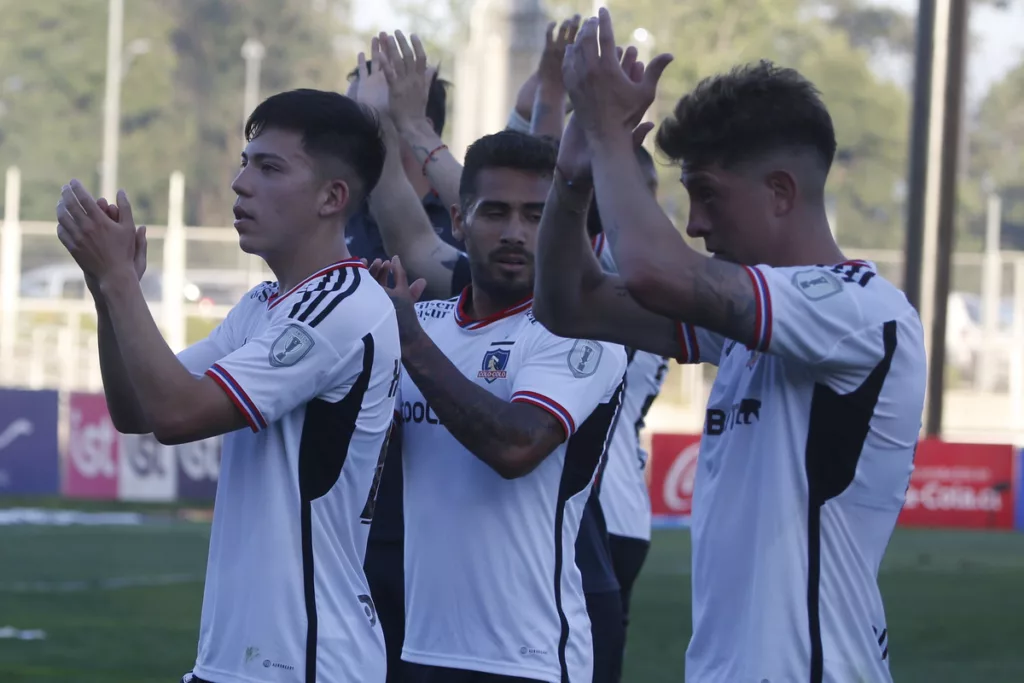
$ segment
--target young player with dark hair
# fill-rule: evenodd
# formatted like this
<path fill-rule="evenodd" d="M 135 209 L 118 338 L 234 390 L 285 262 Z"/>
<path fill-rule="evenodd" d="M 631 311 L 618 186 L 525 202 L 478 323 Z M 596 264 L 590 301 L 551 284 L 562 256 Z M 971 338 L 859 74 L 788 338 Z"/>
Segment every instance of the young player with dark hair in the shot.
<path fill-rule="evenodd" d="M 659 55 L 644 69 L 632 47 L 618 63 L 610 15 L 602 8 L 600 18 L 587 21 L 567 55 L 563 72 L 575 113 L 561 144 L 558 171 L 540 230 L 535 314 L 558 334 L 606 340 L 691 362 L 711 362 L 719 367 L 707 410 L 695 485 L 692 527 L 693 636 L 687 652 L 686 679 L 702 683 L 767 680 L 842 683 L 890 681 L 885 614 L 877 583 L 877 571 L 904 500 L 921 423 L 926 373 L 922 326 L 907 298 L 868 262 L 847 260 L 835 242 L 826 219 L 823 188 L 837 147 L 831 118 L 815 87 L 796 72 L 762 61 L 704 81 L 681 100 L 657 136 L 660 147 L 682 165 L 682 180 L 691 198 L 688 235 L 703 239 L 712 259 L 690 249 L 646 190 L 632 147 L 649 128 L 638 126 L 670 57 Z M 604 274 L 589 248 L 583 215 L 593 193 L 621 275 Z"/>
<path fill-rule="evenodd" d="M 174 445 L 225 433 L 211 538 L 197 660 L 184 681 L 234 683 L 384 682 L 386 666 L 384 644 L 362 568 L 375 491 L 375 477 L 390 428 L 400 372 L 400 344 L 395 311 L 384 291 L 345 248 L 345 220 L 377 183 L 385 159 L 379 126 L 372 113 L 340 94 L 301 89 L 272 96 L 259 105 L 248 119 L 241 167 L 234 181 L 236 228 L 242 250 L 262 257 L 279 280 L 255 286 L 206 339 L 175 355 L 163 340 L 138 286 L 145 264 L 145 244 L 122 191 L 114 208 L 93 199 L 76 180 L 64 187 L 58 209 L 59 237 L 84 271 L 97 306 L 104 391 L 115 426 L 124 433 L 153 433 L 160 442 Z"/>

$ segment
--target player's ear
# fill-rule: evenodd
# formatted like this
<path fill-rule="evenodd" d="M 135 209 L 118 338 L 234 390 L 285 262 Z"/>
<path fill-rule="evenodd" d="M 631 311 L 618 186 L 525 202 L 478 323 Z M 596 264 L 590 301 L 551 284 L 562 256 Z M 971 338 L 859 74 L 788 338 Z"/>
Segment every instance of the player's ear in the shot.
<path fill-rule="evenodd" d="M 319 213 L 322 218 L 330 217 L 345 212 L 349 207 L 351 200 L 351 190 L 347 182 L 339 177 L 328 182 L 323 193 Z"/>
<path fill-rule="evenodd" d="M 797 183 L 795 177 L 790 173 L 784 170 L 775 170 L 768 173 L 765 180 L 768 187 L 772 194 L 773 209 L 776 217 L 782 217 L 789 213 L 794 207 L 797 193 Z"/>
<path fill-rule="evenodd" d="M 455 239 L 459 241 L 465 241 L 465 234 L 463 228 L 463 216 L 459 204 L 451 204 L 450 211 L 452 230 L 452 234 Z"/>

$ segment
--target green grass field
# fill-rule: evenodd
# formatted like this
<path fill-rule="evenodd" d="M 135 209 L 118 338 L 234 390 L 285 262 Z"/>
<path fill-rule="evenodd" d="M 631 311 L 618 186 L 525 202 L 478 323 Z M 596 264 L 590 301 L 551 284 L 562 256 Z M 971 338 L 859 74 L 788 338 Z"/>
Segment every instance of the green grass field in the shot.
<path fill-rule="evenodd" d="M 135 527 L 88 527 L 0 526 L 0 628 L 41 629 L 47 634 L 43 640 L 0 639 L 0 682 L 16 683 L 173 683 L 194 661 L 209 527 L 200 522 L 169 522 Z M 899 530 L 892 541 L 880 578 L 887 606 L 892 667 L 897 683 L 1016 683 L 1024 680 L 1024 534 Z M 686 530 L 664 530 L 655 534 L 652 552 L 634 594 L 634 612 L 626 663 L 625 683 L 680 683 L 690 626 L 689 539 Z M 81 509 L 119 509 L 127 506 L 63 503 Z M 0 498 L 0 508 L 15 504 Z"/>

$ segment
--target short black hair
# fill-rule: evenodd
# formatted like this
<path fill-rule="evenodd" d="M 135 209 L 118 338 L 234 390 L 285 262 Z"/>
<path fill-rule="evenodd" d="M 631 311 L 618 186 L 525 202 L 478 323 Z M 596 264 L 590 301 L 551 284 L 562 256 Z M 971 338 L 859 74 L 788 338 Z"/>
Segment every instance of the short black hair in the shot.
<path fill-rule="evenodd" d="M 428 91 L 428 98 L 426 108 L 426 115 L 432 122 L 435 133 L 440 137 L 443 133 L 446 121 L 447 103 L 447 91 L 451 84 L 447 81 L 439 78 L 439 68 L 434 73 Z M 357 67 L 349 73 L 347 79 L 351 82 L 357 80 L 359 75 L 359 71 Z M 372 60 L 367 60 L 367 67 L 372 74 Z"/>
<path fill-rule="evenodd" d="M 267 129 L 276 128 L 301 133 L 304 150 L 322 166 L 327 166 L 332 174 L 338 161 L 355 175 L 356 187 L 350 182 L 350 207 L 358 207 L 374 188 L 380 179 L 385 162 L 386 148 L 378 119 L 374 111 L 339 93 L 308 89 L 298 89 L 273 95 L 257 106 L 246 122 L 245 139 L 250 142 Z"/>
<path fill-rule="evenodd" d="M 677 103 L 673 115 L 664 121 L 656 136 L 657 147 L 674 161 L 696 167 L 717 164 L 727 167 L 752 160 L 764 154 L 786 149 L 809 148 L 817 152 L 826 174 L 834 160 L 837 144 L 832 120 L 817 88 L 794 69 L 780 67 L 767 60 L 761 60 L 703 80 Z"/>
<path fill-rule="evenodd" d="M 459 189 L 461 203 L 464 209 L 475 199 L 477 190 L 476 185 L 477 177 L 482 170 L 490 168 L 505 168 L 534 173 L 553 177 L 558 155 L 557 146 L 549 140 L 523 132 L 506 129 L 483 137 L 472 143 L 466 151 Z"/>

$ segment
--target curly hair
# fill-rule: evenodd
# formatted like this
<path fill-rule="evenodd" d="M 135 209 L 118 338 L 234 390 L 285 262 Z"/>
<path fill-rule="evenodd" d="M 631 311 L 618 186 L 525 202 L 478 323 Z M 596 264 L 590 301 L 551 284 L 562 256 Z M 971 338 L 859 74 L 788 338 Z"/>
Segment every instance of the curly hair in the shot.
<path fill-rule="evenodd" d="M 794 69 L 780 67 L 769 61 L 738 66 L 727 73 L 704 79 L 677 103 L 672 116 L 664 121 L 656 136 L 657 147 L 673 161 L 699 167 L 714 164 L 729 167 L 775 151 L 796 148 L 809 148 L 817 154 L 826 174 L 834 160 L 837 144 L 832 120 L 817 88 Z"/>

